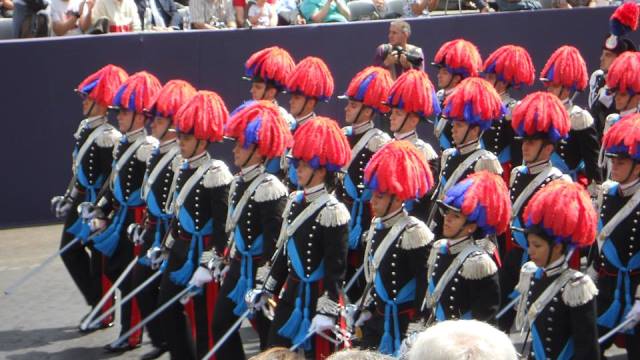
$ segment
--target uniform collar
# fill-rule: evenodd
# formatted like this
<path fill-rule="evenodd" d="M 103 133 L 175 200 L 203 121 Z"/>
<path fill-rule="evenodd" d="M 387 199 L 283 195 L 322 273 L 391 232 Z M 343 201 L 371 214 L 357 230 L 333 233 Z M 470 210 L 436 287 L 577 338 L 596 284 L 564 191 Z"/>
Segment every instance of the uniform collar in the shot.
<path fill-rule="evenodd" d="M 563 255 L 558 259 L 550 264 L 546 267 L 543 270 L 546 276 L 553 276 L 558 274 L 568 268 L 568 265 L 565 260 L 565 256 Z"/>
<path fill-rule="evenodd" d="M 408 132 L 402 133 L 394 133 L 394 138 L 397 140 L 406 140 L 412 142 L 416 139 L 417 139 L 417 134 L 415 130 L 413 130 Z"/>
<path fill-rule="evenodd" d="M 620 112 L 619 115 L 620 117 L 624 117 L 624 116 L 637 113 L 639 109 L 635 108 L 634 110 L 633 108 L 631 109 L 625 110 Z"/>
<path fill-rule="evenodd" d="M 128 132 L 125 134 L 126 138 L 126 140 L 130 143 L 134 142 L 141 138 L 146 136 L 146 131 L 144 127 L 142 127 L 142 128 Z"/>
<path fill-rule="evenodd" d="M 469 236 L 459 238 L 455 239 L 448 239 L 447 242 L 448 252 L 453 255 L 455 255 L 459 253 L 465 248 L 469 245 L 473 243 L 473 238 Z"/>
<path fill-rule="evenodd" d="M 390 228 L 394 225 L 401 219 L 407 216 L 408 215 L 406 211 L 401 207 L 395 211 L 380 218 L 380 224 L 381 222 L 383 228 Z"/>
<path fill-rule="evenodd" d="M 187 161 L 188 167 L 192 169 L 197 168 L 204 164 L 210 160 L 210 156 L 208 152 L 204 150 L 204 152 L 200 154 L 188 159 Z"/>
<path fill-rule="evenodd" d="M 243 168 L 241 169 L 240 174 L 241 177 L 244 182 L 247 182 L 251 181 L 264 172 L 264 167 L 260 164 L 255 164 Z"/>
<path fill-rule="evenodd" d="M 619 190 L 623 197 L 628 197 L 633 195 L 638 191 L 640 190 L 640 179 L 636 179 L 636 180 L 630 183 L 626 184 L 619 184 Z"/>
<path fill-rule="evenodd" d="M 298 127 L 302 125 L 308 120 L 312 118 L 316 117 L 316 116 L 315 112 L 311 112 L 311 113 L 307 115 L 300 118 L 296 118 L 296 122 Z"/>
<path fill-rule="evenodd" d="M 107 121 L 106 117 L 102 115 L 98 115 L 98 116 L 89 117 L 84 120 L 85 122 L 84 127 L 93 129 L 103 124 Z"/>
<path fill-rule="evenodd" d="M 536 162 L 529 164 L 526 165 L 529 174 L 538 174 L 540 173 L 544 170 L 553 166 L 550 160 L 544 160 L 542 161 Z"/>
<path fill-rule="evenodd" d="M 158 148 L 160 153 L 162 154 L 166 153 L 172 149 L 177 147 L 178 146 L 176 137 L 172 139 L 161 143 L 160 144 Z"/>
<path fill-rule="evenodd" d="M 456 147 L 457 150 L 460 154 L 465 155 L 469 154 L 477 150 L 481 149 L 481 144 L 479 140 L 480 139 L 473 141 L 461 145 Z"/>
<path fill-rule="evenodd" d="M 359 124 L 356 124 L 352 125 L 353 135 L 358 135 L 362 134 L 371 129 L 375 127 L 374 126 L 373 121 L 370 121 Z"/>
<path fill-rule="evenodd" d="M 312 187 L 304 190 L 304 198 L 307 203 L 313 202 L 313 201 L 317 199 L 321 196 L 328 193 L 327 192 L 327 191 L 324 183 Z"/>
<path fill-rule="evenodd" d="M 511 96 L 508 91 L 506 91 L 501 94 L 500 95 L 501 99 L 503 103 L 507 103 L 513 100 L 514 100 Z"/>

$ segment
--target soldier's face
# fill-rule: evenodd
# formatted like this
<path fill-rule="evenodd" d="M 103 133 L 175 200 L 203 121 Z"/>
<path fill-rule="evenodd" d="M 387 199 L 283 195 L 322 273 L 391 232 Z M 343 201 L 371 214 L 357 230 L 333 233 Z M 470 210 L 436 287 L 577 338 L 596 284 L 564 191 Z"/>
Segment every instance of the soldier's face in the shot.
<path fill-rule="evenodd" d="M 382 217 L 390 213 L 392 213 L 400 207 L 402 206 L 402 202 L 396 198 L 389 194 L 385 194 L 374 190 L 371 200 L 371 204 L 374 216 L 378 217 Z"/>
<path fill-rule="evenodd" d="M 541 139 L 524 139 L 522 142 L 522 149 L 523 159 L 525 164 L 529 164 L 535 162 L 549 159 L 553 150 L 553 146 L 552 146 Z M 540 147 L 544 147 L 542 151 Z"/>
<path fill-rule="evenodd" d="M 357 101 L 349 100 L 345 108 L 345 122 L 348 124 L 358 123 L 358 117 L 362 117 L 362 112 L 364 112 L 363 105 L 363 103 Z"/>
<path fill-rule="evenodd" d="M 254 143 L 247 148 L 246 149 L 240 141 L 236 141 L 235 145 L 233 149 L 234 160 L 234 164 L 238 167 L 249 166 L 254 164 L 256 160 L 260 158 L 255 149 L 256 145 Z"/>
<path fill-rule="evenodd" d="M 250 92 L 253 100 L 275 100 L 276 89 L 267 87 L 265 82 L 259 82 L 253 81 L 250 90 Z"/>
<path fill-rule="evenodd" d="M 193 134 L 178 133 L 178 142 L 180 149 L 181 154 L 184 159 L 188 159 L 192 157 L 197 154 L 198 141 Z"/>
<path fill-rule="evenodd" d="M 606 73 L 608 70 L 611 64 L 617 57 L 617 56 L 614 52 L 604 49 L 603 50 L 600 59 L 600 69 L 601 69 Z"/>
<path fill-rule="evenodd" d="M 546 262 L 549 257 L 550 247 L 548 242 L 538 235 L 534 234 L 528 234 L 527 237 L 529 246 L 527 251 L 530 258 L 538 267 L 543 267 L 547 265 Z"/>
<path fill-rule="evenodd" d="M 462 145 L 475 140 L 479 137 L 479 127 L 470 127 L 466 122 L 462 121 L 454 120 L 452 123 L 452 138 L 455 144 L 459 144 Z"/>
<path fill-rule="evenodd" d="M 639 108 L 638 107 L 640 100 L 640 95 L 632 95 L 627 92 L 617 91 L 614 96 L 616 109 L 618 111 L 622 111 Z"/>
<path fill-rule="evenodd" d="M 315 169 L 307 162 L 303 160 L 299 160 L 297 163 L 296 172 L 299 186 L 300 185 L 304 188 L 309 188 L 324 182 L 326 174 L 326 169 L 322 167 Z"/>
<path fill-rule="evenodd" d="M 132 111 L 123 108 L 118 112 L 117 117 L 119 130 L 124 133 L 135 129 L 134 125 L 136 114 Z"/>
<path fill-rule="evenodd" d="M 315 99 L 306 99 L 305 95 L 296 94 L 292 94 L 289 102 L 290 108 L 290 113 L 295 117 L 300 117 L 306 115 L 312 111 L 315 104 Z"/>
<path fill-rule="evenodd" d="M 610 176 L 612 180 L 617 182 L 624 183 L 630 182 L 636 180 L 640 175 L 640 165 L 636 165 L 634 161 L 628 158 L 611 158 L 611 172 Z"/>
<path fill-rule="evenodd" d="M 440 67 L 438 71 L 437 76 L 438 87 L 441 89 L 446 89 L 450 88 L 456 84 L 453 84 L 453 75 L 444 67 Z"/>
<path fill-rule="evenodd" d="M 420 119 L 417 115 L 413 113 L 409 113 L 399 108 L 393 108 L 390 115 L 390 131 L 395 132 L 402 133 L 411 131 L 416 129 L 418 123 Z"/>
<path fill-rule="evenodd" d="M 156 116 L 150 125 L 151 129 L 151 135 L 157 139 L 162 141 L 162 137 L 166 137 L 169 133 L 168 129 L 171 125 L 171 120 L 168 118 Z"/>
<path fill-rule="evenodd" d="M 475 230 L 475 224 L 468 224 L 466 216 L 460 212 L 454 211 L 448 208 L 445 212 L 443 226 L 443 236 L 446 238 L 456 238 L 464 236 L 468 236 L 472 234 Z"/>

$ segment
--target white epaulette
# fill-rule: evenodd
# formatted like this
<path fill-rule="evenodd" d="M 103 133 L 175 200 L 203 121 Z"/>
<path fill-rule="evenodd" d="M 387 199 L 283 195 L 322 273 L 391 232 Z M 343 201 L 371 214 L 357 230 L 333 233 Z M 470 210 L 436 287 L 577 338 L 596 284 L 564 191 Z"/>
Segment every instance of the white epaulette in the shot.
<path fill-rule="evenodd" d="M 449 157 L 451 157 L 456 150 L 453 146 L 452 148 L 446 149 L 442 152 L 441 160 L 440 163 L 441 163 L 440 170 L 441 172 L 445 167 L 447 160 L 448 162 Z"/>
<path fill-rule="evenodd" d="M 96 138 L 95 142 L 99 147 L 104 148 L 111 148 L 115 146 L 118 142 L 122 136 L 122 134 L 112 126 L 108 126 L 110 127 L 105 128 L 103 132 Z"/>
<path fill-rule="evenodd" d="M 409 221 L 405 228 L 400 240 L 400 247 L 405 250 L 410 250 L 418 248 L 424 246 L 426 246 L 433 241 L 434 235 L 428 227 L 421 221 L 415 217 L 411 216 Z"/>
<path fill-rule="evenodd" d="M 374 129 L 376 132 L 368 142 L 367 145 L 367 149 L 372 152 L 376 152 L 384 145 L 391 140 L 390 136 L 381 130 L 379 129 Z"/>
<path fill-rule="evenodd" d="M 598 294 L 598 290 L 592 279 L 588 276 L 578 271 L 574 271 L 571 279 L 564 288 L 562 295 L 563 302 L 570 307 L 575 307 L 583 305 L 590 301 Z"/>
<path fill-rule="evenodd" d="M 219 160 L 211 160 L 211 164 L 209 170 L 206 171 L 203 177 L 203 184 L 205 188 L 214 188 L 228 185 L 233 181 L 233 176 L 225 163 Z"/>
<path fill-rule="evenodd" d="M 431 161 L 437 159 L 438 155 L 431 145 L 427 143 L 420 139 L 417 139 L 415 146 L 424 154 L 427 161 Z M 444 158 L 444 153 L 443 156 Z"/>
<path fill-rule="evenodd" d="M 520 272 L 519 280 L 515 288 L 520 294 L 525 294 L 529 291 L 530 283 L 538 268 L 533 261 L 529 261 L 522 265 Z"/>
<path fill-rule="evenodd" d="M 501 175 L 503 171 L 502 167 L 499 161 L 496 156 L 491 153 L 487 156 L 483 156 L 475 162 L 474 171 L 477 172 L 484 170 L 486 170 L 497 175 Z"/>
<path fill-rule="evenodd" d="M 483 252 L 475 252 L 466 258 L 461 267 L 460 275 L 464 278 L 470 280 L 479 280 L 496 274 L 498 269 L 491 256 Z"/>
<path fill-rule="evenodd" d="M 135 154 L 135 158 L 143 162 L 147 162 L 151 156 L 152 152 L 159 146 L 159 141 L 155 138 L 151 136 L 146 136 L 143 144 L 136 150 Z"/>
<path fill-rule="evenodd" d="M 350 213 L 347 208 L 332 195 L 330 200 L 329 200 L 319 213 L 316 219 L 319 224 L 325 227 L 335 227 L 347 224 L 350 220 Z"/>
<path fill-rule="evenodd" d="M 288 190 L 286 186 L 276 177 L 274 175 L 268 174 L 264 180 L 258 186 L 255 191 L 253 197 L 255 201 L 259 203 L 264 202 L 276 200 L 288 195 Z"/>
<path fill-rule="evenodd" d="M 619 121 L 621 117 L 620 114 L 616 113 L 612 113 L 614 114 L 610 114 L 606 117 L 604 127 L 603 133 L 607 133 L 605 132 L 614 124 Z"/>
<path fill-rule="evenodd" d="M 583 130 L 592 126 L 594 122 L 593 118 L 589 112 L 579 107 L 580 106 L 573 105 L 570 112 L 571 125 L 571 129 L 579 131 L 579 130 Z"/>

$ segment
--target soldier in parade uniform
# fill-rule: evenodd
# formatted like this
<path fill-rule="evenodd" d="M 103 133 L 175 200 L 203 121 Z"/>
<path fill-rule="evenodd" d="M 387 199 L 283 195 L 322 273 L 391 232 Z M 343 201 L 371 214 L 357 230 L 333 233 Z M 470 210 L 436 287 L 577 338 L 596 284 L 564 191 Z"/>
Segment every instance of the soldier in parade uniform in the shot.
<path fill-rule="evenodd" d="M 597 192 L 597 188 L 602 182 L 602 172 L 598 163 L 599 145 L 597 132 L 593 118 L 589 112 L 574 104 L 573 100 L 578 91 L 582 91 L 587 85 L 587 71 L 585 62 L 580 53 L 574 46 L 562 46 L 555 51 L 548 60 L 541 73 L 541 80 L 548 91 L 558 97 L 564 104 L 569 114 L 571 122 L 571 129 L 568 139 L 560 141 L 552 157 L 553 165 L 570 176 L 585 187 L 589 187 L 590 193 L 595 197 Z"/>
<path fill-rule="evenodd" d="M 446 100 L 460 82 L 469 77 L 474 77 L 478 76 L 483 64 L 477 47 L 472 43 L 463 39 L 456 39 L 443 44 L 435 55 L 432 65 L 438 68 L 437 79 L 438 90 L 437 97 L 442 109 Z M 452 124 L 445 116 L 438 118 L 436 114 L 436 120 L 434 128 L 434 133 L 440 144 L 441 151 L 454 147 L 451 131 Z"/>
<path fill-rule="evenodd" d="M 616 9 L 609 20 L 610 32 L 603 43 L 599 69 L 592 73 L 589 80 L 589 96 L 588 100 L 589 110 L 594 119 L 600 140 L 603 136 L 606 118 L 610 115 L 616 112 L 613 95 L 606 86 L 607 77 L 611 64 L 623 53 L 629 51 L 633 52 L 636 51 L 636 46 L 632 41 L 624 36 L 628 33 L 637 29 L 640 12 L 636 4 L 630 2 L 623 4 Z"/>
<path fill-rule="evenodd" d="M 105 257 L 105 273 L 112 282 L 121 275 L 129 263 L 140 254 L 139 246 L 135 246 L 127 237 L 127 228 L 134 223 L 141 224 L 145 207 L 141 194 L 146 166 L 152 152 L 157 145 L 157 140 L 147 136 L 144 126 L 145 122 L 144 111 L 149 108 L 153 99 L 161 88 L 161 84 L 156 77 L 143 71 L 130 76 L 119 88 L 113 100 L 113 107 L 117 112 L 118 126 L 123 134 L 118 144 L 114 149 L 114 161 L 108 189 L 97 201 L 90 214 L 92 229 L 98 230 L 88 238 L 93 243 L 93 247 Z M 130 302 L 123 304 L 121 311 L 121 335 L 141 320 L 136 297 Z M 107 344 L 104 349 L 110 352 L 120 352 L 132 349 L 140 345 L 142 338 L 142 330 L 132 334 L 127 341 L 117 344 Z M 133 289 L 130 273 L 120 285 L 121 296 L 125 296 Z"/>
<path fill-rule="evenodd" d="M 226 219 L 229 186 L 233 177 L 223 161 L 212 159 L 207 150 L 208 143 L 222 141 L 224 125 L 227 121 L 228 113 L 223 101 L 216 93 L 209 91 L 200 91 L 183 105 L 174 116 L 181 156 L 185 160 L 179 170 L 175 172 L 172 182 L 175 186 L 170 206 L 175 218 L 165 243 L 159 248 L 152 249 L 150 259 L 156 261 L 168 253 L 160 286 L 159 304 L 164 304 L 188 285 L 199 288 L 198 294 L 191 299 L 193 312 L 191 327 L 196 330 L 193 337 L 187 326 L 181 303 L 175 303 L 161 314 L 160 320 L 171 357 L 175 359 L 200 359 L 214 343 L 210 332 L 215 299 L 217 295 L 217 284 L 213 284 L 210 269 L 220 269 L 226 241 L 224 227 Z"/>
<path fill-rule="evenodd" d="M 263 282 L 269 270 L 282 221 L 282 215 L 288 196 L 288 189 L 278 178 L 265 170 L 267 159 L 280 158 L 293 143 L 289 127 L 276 105 L 269 101 L 255 101 L 231 116 L 225 130 L 226 136 L 235 139 L 234 163 L 241 170 L 234 178 L 230 188 L 229 207 L 225 229 L 230 236 L 231 242 L 230 266 L 220 290 L 213 317 L 213 339 L 220 339 L 247 309 L 245 294 L 259 281 Z M 219 359 L 245 359 L 241 337 L 237 329 L 220 348 L 216 355 Z M 256 327 L 260 336 L 261 350 L 266 348 L 269 322 L 262 313 L 256 313 L 254 317 Z"/>
<path fill-rule="evenodd" d="M 474 319 L 493 323 L 500 304 L 500 292 L 498 274 L 498 264 L 494 258 L 495 246 L 487 237 L 499 235 L 505 232 L 508 227 L 511 209 L 507 187 L 499 176 L 485 171 L 481 171 L 470 175 L 448 190 L 444 199 L 439 204 L 445 212 L 443 230 L 444 238 L 434 243 L 428 258 L 428 293 L 425 301 L 433 319 L 438 322 L 453 319 Z"/>
<path fill-rule="evenodd" d="M 440 164 L 437 154 L 431 145 L 419 138 L 416 129 L 421 120 L 426 121 L 427 117 L 440 115 L 440 107 L 437 101 L 434 88 L 426 73 L 418 70 L 408 70 L 397 79 L 389 91 L 388 105 L 392 108 L 390 119 L 390 129 L 394 135 L 394 140 L 398 141 L 405 140 L 413 144 L 424 156 L 428 163 L 432 174 L 438 174 Z M 430 198 L 432 192 L 428 191 L 420 199 L 407 199 L 404 205 L 405 209 L 412 215 L 424 221 L 431 203 Z"/>
<path fill-rule="evenodd" d="M 433 185 L 433 177 L 422 153 L 410 143 L 406 141 L 394 141 L 387 144 L 374 155 L 365 170 L 365 182 L 373 193 L 372 206 L 375 217 L 366 235 L 365 244 L 365 273 L 367 281 L 367 289 L 358 303 L 355 325 L 362 328 L 361 347 L 375 349 L 384 354 L 394 355 L 398 353 L 402 341 L 406 335 L 409 323 L 418 312 L 426 290 L 426 262 L 428 247 L 434 236 L 423 222 L 409 215 L 403 207 L 405 201 L 423 196 Z"/>
<path fill-rule="evenodd" d="M 351 149 L 351 160 L 343 167 L 344 177 L 341 184 L 336 190 L 336 197 L 350 209 L 351 217 L 349 224 L 349 255 L 347 279 L 351 279 L 362 264 L 362 257 L 361 237 L 364 229 L 368 229 L 372 217 L 370 205 L 371 191 L 365 188 L 363 181 L 365 167 L 375 152 L 390 140 L 389 136 L 374 125 L 374 117 L 376 113 L 383 114 L 389 112 L 389 108 L 385 105 L 392 82 L 389 72 L 383 68 L 371 66 L 360 71 L 351 81 L 345 93 L 341 98 L 349 99 L 345 111 L 345 122 L 348 126 L 343 128 Z M 347 294 L 350 299 L 356 299 L 360 297 L 363 283 L 359 277 L 351 288 L 347 290 Z"/>
<path fill-rule="evenodd" d="M 640 316 L 640 260 L 637 230 L 637 224 L 640 219 L 640 166 L 638 162 L 640 158 L 638 151 L 640 143 L 640 115 L 634 114 L 623 117 L 604 134 L 603 145 L 607 156 L 611 161 L 611 180 L 603 184 L 602 193 L 598 200 L 600 214 L 599 233 L 597 238 L 598 252 L 592 264 L 597 274 L 597 283 L 600 291 L 597 298 L 598 324 L 601 334 L 620 324 L 625 319 L 632 318 L 633 320 L 623 331 L 628 358 L 633 359 L 640 357 L 640 327 L 636 325 Z M 611 345 L 611 340 L 602 344 L 603 351 Z"/>
<path fill-rule="evenodd" d="M 604 126 L 604 134 L 608 128 L 616 122 L 622 117 L 631 114 L 640 112 L 640 73 L 637 71 L 640 70 L 640 56 L 638 52 L 634 52 L 628 51 L 618 56 L 611 65 L 606 79 L 607 91 L 613 98 L 612 105 L 615 111 L 607 117 Z"/>
<path fill-rule="evenodd" d="M 437 200 L 443 200 L 447 191 L 468 174 L 482 170 L 487 170 L 496 174 L 502 174 L 502 169 L 496 156 L 489 151 L 484 149 L 480 140 L 483 132 L 504 115 L 505 109 L 500 97 L 490 83 L 480 78 L 469 78 L 462 81 L 445 101 L 443 112 L 444 116 L 452 122 L 452 137 L 456 147 L 445 150 L 442 154 L 438 185 L 433 197 Z M 437 237 L 442 237 L 442 227 L 444 219 L 435 202 L 431 206 L 427 224 Z"/>
<path fill-rule="evenodd" d="M 526 49 L 515 45 L 505 45 L 493 52 L 485 61 L 483 69 L 484 76 L 493 86 L 501 97 L 506 113 L 504 117 L 492 125 L 483 135 L 482 140 L 486 149 L 494 153 L 502 165 L 504 175 L 506 183 L 512 168 L 522 164 L 521 144 L 514 140 L 514 132 L 510 124 L 513 108 L 518 101 L 510 95 L 509 90 L 533 85 L 535 74 L 535 70 L 530 56 Z"/>
<path fill-rule="evenodd" d="M 550 182 L 561 177 L 569 178 L 551 164 L 551 157 L 558 142 L 568 137 L 571 125 L 569 115 L 561 101 L 555 96 L 547 92 L 536 92 L 527 96 L 514 108 L 511 123 L 514 132 L 522 143 L 523 165 L 515 167 L 511 172 L 509 181 L 510 199 L 512 203 L 511 226 L 517 229 L 523 228 L 525 221 L 523 215 L 525 207 L 535 193 L 546 186 Z M 528 259 L 528 244 L 525 234 L 520 231 L 512 231 L 506 245 L 504 260 L 504 265 L 500 271 L 500 276 L 503 306 L 507 304 L 519 294 L 514 289 L 518 280 L 520 269 Z M 508 332 L 513 324 L 515 312 L 507 312 L 499 320 L 499 326 L 503 331 Z"/>
<path fill-rule="evenodd" d="M 292 151 L 292 165 L 296 170 L 302 190 L 291 194 L 285 208 L 273 267 L 263 286 L 247 294 L 248 305 L 259 308 L 271 295 L 281 293 L 269 334 L 269 346 L 285 346 L 298 345 L 313 357 L 320 359 L 330 351 L 327 341 L 312 334 L 334 329 L 340 314 L 342 299 L 342 286 L 346 269 L 348 238 L 349 210 L 331 194 L 327 188 L 336 172 L 346 165 L 350 159 L 350 150 L 348 141 L 335 121 L 321 116 L 300 126 L 294 135 L 294 145 Z"/>
<path fill-rule="evenodd" d="M 525 229 L 520 229 L 526 233 L 529 244 L 528 251 L 532 261 L 525 264 L 522 268 L 517 288 L 522 295 L 519 301 L 516 322 L 517 329 L 527 328 L 531 338 L 530 352 L 524 355 L 531 359 L 567 359 L 596 360 L 600 359 L 596 322 L 596 297 L 598 290 L 590 277 L 570 268 L 567 263 L 573 249 L 589 246 L 595 241 L 597 217 L 588 193 L 578 184 L 559 179 L 554 181 L 535 194 L 525 209 Z"/>
<path fill-rule="evenodd" d="M 142 198 L 145 202 L 147 210 L 144 223 L 140 226 L 133 224 L 129 230 L 130 236 L 135 244 L 140 245 L 140 258 L 133 270 L 133 287 L 137 287 L 143 283 L 158 270 L 160 264 L 151 262 L 147 254 L 148 250 L 159 246 L 167 231 L 172 218 L 171 212 L 167 212 L 169 198 L 171 191 L 171 182 L 175 173 L 180 167 L 182 160 L 173 121 L 173 117 L 181 106 L 189 100 L 196 92 L 192 85 L 182 80 L 171 80 L 164 85 L 155 98 L 146 114 L 151 120 L 151 135 L 159 141 L 159 145 L 154 149 L 147 164 L 142 191 Z M 142 317 L 146 318 L 154 311 L 157 305 L 160 281 L 157 279 L 148 285 L 136 296 Z M 141 359 L 154 359 L 166 352 L 166 343 L 164 339 L 164 332 L 158 321 L 155 320 L 146 325 L 153 349 Z"/>
<path fill-rule="evenodd" d="M 109 177 L 113 155 L 113 148 L 122 135 L 107 121 L 107 110 L 117 90 L 128 75 L 123 69 L 113 65 L 108 65 L 89 76 L 78 85 L 76 91 L 83 98 L 82 107 L 85 119 L 81 121 L 74 135 L 75 141 L 73 155 L 73 177 L 64 196 L 57 196 L 52 199 L 51 204 L 58 219 L 65 219 L 60 248 L 64 247 L 76 238 L 81 239 L 61 256 L 63 263 L 89 306 L 95 307 L 99 301 L 103 292 L 108 288 L 108 280 L 103 277 L 101 255 L 89 246 L 85 249 L 85 245 L 90 232 L 89 225 L 78 216 L 77 207 L 82 202 L 95 202 L 97 194 Z M 81 331 L 88 332 L 111 326 L 112 319 L 108 318 L 98 326 Z"/>

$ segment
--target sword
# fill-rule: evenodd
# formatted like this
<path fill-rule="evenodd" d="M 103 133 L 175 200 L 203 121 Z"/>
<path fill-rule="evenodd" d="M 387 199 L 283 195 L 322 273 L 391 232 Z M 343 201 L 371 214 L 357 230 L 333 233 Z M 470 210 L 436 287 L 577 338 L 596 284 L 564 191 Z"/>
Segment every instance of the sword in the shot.
<path fill-rule="evenodd" d="M 610 338 L 615 335 L 621 330 L 628 325 L 634 322 L 635 319 L 632 317 L 630 317 L 615 327 L 604 335 L 598 339 L 598 343 L 601 344 Z"/>
<path fill-rule="evenodd" d="M 520 299 L 521 295 L 518 295 L 512 300 L 496 314 L 496 319 L 500 319 L 503 316 L 511 309 L 517 304 Z"/>
<path fill-rule="evenodd" d="M 213 348 L 206 354 L 204 356 L 201 360 L 206 360 L 213 356 L 226 341 L 241 325 L 244 320 L 250 315 L 253 309 L 249 307 L 232 325 L 222 337 L 218 340 Z"/>
<path fill-rule="evenodd" d="M 64 253 L 75 244 L 81 240 L 80 238 L 76 237 L 71 241 L 63 247 L 53 254 L 51 255 L 36 267 L 32 269 L 21 277 L 15 281 L 4 290 L 4 295 L 11 295 L 15 289 L 24 283 L 30 278 L 39 272 L 52 262 L 56 258 Z"/>
<path fill-rule="evenodd" d="M 356 272 L 351 278 L 346 285 L 343 290 L 343 293 L 347 293 L 353 286 L 357 280 L 362 274 L 364 271 L 364 264 L 360 266 Z"/>
<path fill-rule="evenodd" d="M 124 270 L 101 299 L 91 312 L 85 319 L 80 326 L 80 330 L 86 330 L 93 319 L 99 311 L 104 305 L 112 296 L 120 284 L 123 282 L 138 260 L 137 255 L 127 266 Z"/>
<path fill-rule="evenodd" d="M 126 296 L 120 300 L 120 307 L 126 303 L 150 284 L 157 278 L 162 275 L 162 271 L 157 271 L 145 281 L 137 287 Z M 103 313 L 89 324 L 89 327 L 92 327 L 96 325 L 111 314 L 116 311 L 117 305 L 118 304 L 114 304 L 113 306 Z"/>
<path fill-rule="evenodd" d="M 128 331 L 110 344 L 114 347 L 118 346 L 124 341 L 132 334 L 137 331 L 148 323 L 154 319 L 165 310 L 179 300 L 189 292 L 195 288 L 195 285 L 189 285 L 184 289 L 177 294 L 155 310 L 154 312 L 137 324 L 128 330 Z"/>

